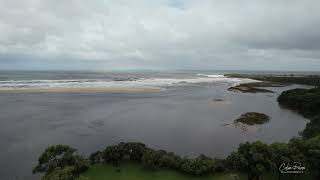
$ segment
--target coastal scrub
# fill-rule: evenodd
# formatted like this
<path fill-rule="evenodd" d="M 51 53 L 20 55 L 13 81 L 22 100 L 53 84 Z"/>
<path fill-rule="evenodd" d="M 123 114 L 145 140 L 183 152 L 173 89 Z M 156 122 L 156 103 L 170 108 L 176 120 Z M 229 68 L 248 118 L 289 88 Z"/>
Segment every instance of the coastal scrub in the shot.
<path fill-rule="evenodd" d="M 269 116 L 261 113 L 253 112 L 248 112 L 242 115 L 233 122 L 238 123 L 242 123 L 248 125 L 252 125 L 263 124 L 269 121 L 270 120 Z"/>

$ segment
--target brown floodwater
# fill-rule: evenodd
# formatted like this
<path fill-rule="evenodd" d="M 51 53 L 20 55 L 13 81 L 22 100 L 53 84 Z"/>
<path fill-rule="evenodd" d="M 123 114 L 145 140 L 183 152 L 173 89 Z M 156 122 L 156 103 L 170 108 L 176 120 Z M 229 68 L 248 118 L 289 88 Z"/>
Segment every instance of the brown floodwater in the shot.
<path fill-rule="evenodd" d="M 160 92 L 140 93 L 17 93 L 0 93 L 0 170 L 1 178 L 14 179 L 38 179 L 31 175 L 31 170 L 40 154 L 47 146 L 55 144 L 66 144 L 77 148 L 81 154 L 87 155 L 106 146 L 124 141 L 135 141 L 142 142 L 153 148 L 176 152 L 181 155 L 194 156 L 200 154 L 204 154 L 214 157 L 225 157 L 242 142 L 259 140 L 267 143 L 278 142 L 286 142 L 291 138 L 298 135 L 299 131 L 303 130 L 308 121 L 296 113 L 286 109 L 282 109 L 277 103 L 276 98 L 282 91 L 303 86 L 296 85 L 269 88 L 277 93 L 268 93 L 246 94 L 226 91 L 230 83 L 202 83 L 185 86 L 172 87 Z M 232 122 L 242 114 L 250 111 L 264 113 L 270 116 L 270 121 L 262 125 L 246 128 L 235 127 Z"/>

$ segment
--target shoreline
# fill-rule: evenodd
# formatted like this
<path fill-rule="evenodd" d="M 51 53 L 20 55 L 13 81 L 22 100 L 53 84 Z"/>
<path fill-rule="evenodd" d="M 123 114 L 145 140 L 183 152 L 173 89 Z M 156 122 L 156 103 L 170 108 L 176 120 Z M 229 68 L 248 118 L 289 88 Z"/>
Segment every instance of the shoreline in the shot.
<path fill-rule="evenodd" d="M 20 93 L 18 92 L 25 93 L 39 93 L 43 92 L 54 93 L 143 93 L 159 92 L 162 90 L 159 88 L 28 88 L 25 89 L 0 89 L 0 93 L 4 93 L 15 92 Z"/>

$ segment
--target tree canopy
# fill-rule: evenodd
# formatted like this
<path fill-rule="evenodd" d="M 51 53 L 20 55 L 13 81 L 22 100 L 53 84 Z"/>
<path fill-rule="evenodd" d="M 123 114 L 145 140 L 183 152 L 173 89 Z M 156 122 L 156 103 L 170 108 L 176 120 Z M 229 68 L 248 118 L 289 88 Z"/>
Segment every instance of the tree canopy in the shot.
<path fill-rule="evenodd" d="M 40 156 L 38 160 L 38 163 L 33 170 L 33 173 L 45 173 L 42 179 L 45 180 L 53 180 L 57 179 L 62 180 L 72 180 L 76 178 L 79 174 L 83 172 L 89 168 L 89 162 L 84 158 L 76 153 L 76 149 L 66 145 L 55 145 L 47 148 L 45 150 Z"/>

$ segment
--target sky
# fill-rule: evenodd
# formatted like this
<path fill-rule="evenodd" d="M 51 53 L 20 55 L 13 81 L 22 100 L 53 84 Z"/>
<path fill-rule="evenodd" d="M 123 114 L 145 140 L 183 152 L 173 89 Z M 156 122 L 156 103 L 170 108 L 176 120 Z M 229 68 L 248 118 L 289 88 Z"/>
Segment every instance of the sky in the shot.
<path fill-rule="evenodd" d="M 227 70 L 287 70 L 316 71 L 320 70 L 320 1 L 314 0 L 207 0 L 92 0 L 88 1 L 76 0 L 61 1 L 53 0 L 0 0 L 0 69 L 47 70 L 115 70 L 138 69 L 204 69 Z"/>

